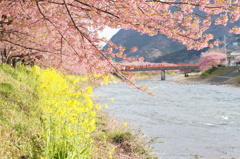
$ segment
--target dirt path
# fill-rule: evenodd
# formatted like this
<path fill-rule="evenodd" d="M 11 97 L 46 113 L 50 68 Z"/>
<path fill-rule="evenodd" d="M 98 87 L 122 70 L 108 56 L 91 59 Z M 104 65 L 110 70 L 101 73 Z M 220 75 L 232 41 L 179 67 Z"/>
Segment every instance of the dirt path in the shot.
<path fill-rule="evenodd" d="M 234 69 L 230 71 L 220 76 L 219 76 L 212 78 L 203 78 L 201 75 L 201 73 L 192 74 L 191 73 L 189 77 L 182 77 L 182 76 L 175 79 L 174 81 L 178 82 L 197 83 L 201 83 L 218 84 L 231 84 L 235 85 L 240 86 L 240 81 L 238 80 L 234 80 L 230 82 L 226 82 L 229 80 L 235 77 L 240 76 L 240 72 L 237 71 L 239 70 Z"/>
<path fill-rule="evenodd" d="M 217 83 L 221 83 L 226 81 L 232 78 L 240 75 L 240 72 L 239 72 L 235 70 L 231 71 L 227 73 L 224 74 L 224 75 L 216 77 L 210 80 L 212 82 Z"/>

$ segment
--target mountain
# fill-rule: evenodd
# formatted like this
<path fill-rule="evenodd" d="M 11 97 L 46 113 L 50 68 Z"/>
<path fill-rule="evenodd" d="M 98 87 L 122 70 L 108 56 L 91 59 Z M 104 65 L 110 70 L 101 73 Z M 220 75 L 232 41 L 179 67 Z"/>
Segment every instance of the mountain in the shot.
<path fill-rule="evenodd" d="M 132 30 L 124 30 L 122 29 L 117 32 L 111 39 L 112 42 L 116 44 L 126 47 L 125 55 L 126 53 L 128 57 L 144 57 L 146 62 L 147 61 L 153 61 L 160 56 L 161 56 L 183 49 L 185 46 L 178 42 L 174 41 L 168 38 L 164 35 L 160 34 L 154 36 L 150 36 L 146 34 L 141 35 L 139 32 Z M 137 51 L 133 53 L 130 53 L 129 49 L 135 46 L 139 47 Z"/>
<path fill-rule="evenodd" d="M 164 35 L 160 34 L 154 36 L 150 36 L 146 34 L 141 35 L 139 32 L 132 30 L 121 30 L 118 32 L 111 38 L 112 42 L 126 47 L 126 51 L 125 52 L 128 56 L 139 57 L 145 57 L 146 62 L 147 61 L 152 61 L 157 57 L 179 50 L 183 49 L 185 47 L 180 43 L 172 40 L 168 38 Z M 129 53 L 129 49 L 135 46 L 139 47 L 138 48 L 137 52 L 133 53 Z"/>
<path fill-rule="evenodd" d="M 114 43 L 126 47 L 124 54 L 127 54 L 127 57 L 144 57 L 145 61 L 150 62 L 161 62 L 182 63 L 197 62 L 199 58 L 201 53 L 207 51 L 208 47 L 198 51 L 194 50 L 187 50 L 185 46 L 182 44 L 169 38 L 162 34 L 158 34 L 154 36 L 150 36 L 146 34 L 141 35 L 139 32 L 132 30 L 125 30 L 121 29 L 110 39 Z M 236 41 L 240 39 L 240 36 L 238 35 L 229 34 L 226 28 L 219 26 L 212 25 L 205 33 L 212 33 L 216 39 L 214 40 L 219 39 L 220 41 L 224 41 L 223 37 L 226 36 L 226 40 L 231 39 L 230 41 L 227 41 L 227 47 L 234 51 L 234 46 L 232 46 Z M 129 49 L 135 46 L 139 47 L 137 51 L 131 54 Z M 240 22 L 236 22 L 233 24 L 229 23 L 228 26 L 236 25 L 240 26 Z M 105 49 L 108 47 L 106 46 L 103 48 Z M 239 41 L 237 45 L 240 45 Z"/>

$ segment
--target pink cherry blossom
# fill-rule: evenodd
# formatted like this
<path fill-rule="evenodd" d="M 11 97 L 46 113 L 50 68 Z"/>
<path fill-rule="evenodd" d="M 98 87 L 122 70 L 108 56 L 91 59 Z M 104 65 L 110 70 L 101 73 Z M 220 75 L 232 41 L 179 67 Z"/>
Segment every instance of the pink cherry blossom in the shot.
<path fill-rule="evenodd" d="M 124 46 L 118 46 L 110 42 L 109 45 L 113 49 L 103 50 L 100 42 L 106 42 L 107 40 L 99 37 L 99 33 L 107 26 L 111 28 L 122 29 L 132 29 L 145 34 L 154 35 L 161 33 L 184 44 L 190 49 L 201 49 L 201 48 L 215 45 L 208 42 L 214 37 L 209 34 L 205 35 L 205 32 L 209 27 L 213 23 L 224 26 L 229 21 L 233 23 L 239 20 L 240 15 L 239 10 L 239 0 L 224 1 L 216 0 L 171 0 L 167 1 L 161 0 L 123 0 L 119 1 L 105 0 L 22 0 L 0 0 L 0 45 L 1 51 L 6 50 L 8 59 L 15 56 L 30 56 L 35 59 L 35 63 L 43 67 L 52 67 L 72 73 L 90 73 L 109 72 L 111 69 L 117 71 L 118 65 L 113 59 L 117 56 L 126 60 L 133 61 L 138 59 L 128 58 L 122 53 L 126 50 Z M 239 34 L 239 25 L 231 28 L 228 28 L 229 32 Z M 196 8 L 200 9 L 202 13 L 195 13 Z M 212 18 L 213 17 L 219 13 L 220 17 L 216 19 Z M 137 51 L 135 46 L 131 51 Z M 171 11 L 173 7 L 177 11 Z"/>
<path fill-rule="evenodd" d="M 207 70 L 213 67 L 215 67 L 220 64 L 226 64 L 226 54 L 220 53 L 221 52 L 208 51 L 210 52 L 203 53 L 200 58 L 199 62 L 200 70 L 203 71 Z"/>

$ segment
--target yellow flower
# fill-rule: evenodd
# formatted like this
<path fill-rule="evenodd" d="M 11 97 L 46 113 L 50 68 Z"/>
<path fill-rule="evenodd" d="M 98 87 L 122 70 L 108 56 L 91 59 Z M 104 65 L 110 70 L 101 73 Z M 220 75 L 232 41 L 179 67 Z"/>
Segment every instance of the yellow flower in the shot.
<path fill-rule="evenodd" d="M 92 91 L 92 87 L 87 87 L 87 90 L 86 88 L 87 93 L 91 93 Z"/>
<path fill-rule="evenodd" d="M 53 69 L 47 69 L 41 71 L 38 78 L 39 82 L 37 90 L 39 101 L 38 105 L 41 112 L 43 121 L 46 126 L 43 131 L 43 135 L 44 140 L 50 139 L 49 144 L 49 148 L 53 145 L 58 146 L 59 143 L 67 143 L 63 140 L 70 141 L 74 144 L 76 144 L 76 149 L 72 150 L 78 152 L 81 147 L 86 147 L 90 144 L 93 144 L 91 135 L 94 129 L 96 129 L 95 122 L 96 124 L 96 113 L 93 108 L 93 105 L 100 109 L 102 105 L 94 105 L 90 96 L 92 91 L 92 87 L 88 87 L 85 91 L 79 91 L 75 92 L 76 88 L 71 88 L 64 76 Z M 46 132 L 50 132 L 51 130 L 51 134 L 55 135 L 57 137 L 49 138 Z M 80 80 L 75 80 L 71 83 L 75 84 L 79 81 L 83 81 L 83 79 L 78 79 Z M 62 134 L 66 136 L 66 138 L 61 138 Z M 60 147 L 63 145 L 59 145 Z M 62 140 L 64 141 L 58 141 Z"/>
<path fill-rule="evenodd" d="M 108 77 L 106 76 L 102 79 L 106 82 L 108 82 Z"/>
<path fill-rule="evenodd" d="M 125 122 L 124 121 L 123 126 L 127 126 L 128 124 L 129 123 Z"/>
<path fill-rule="evenodd" d="M 78 82 L 76 78 L 73 82 L 73 84 L 76 84 Z"/>
<path fill-rule="evenodd" d="M 96 107 L 95 105 L 96 109 L 101 109 L 103 107 L 100 105 L 96 105 Z"/>
<path fill-rule="evenodd" d="M 112 101 L 110 102 L 114 102 L 114 98 L 112 98 L 108 100 Z"/>

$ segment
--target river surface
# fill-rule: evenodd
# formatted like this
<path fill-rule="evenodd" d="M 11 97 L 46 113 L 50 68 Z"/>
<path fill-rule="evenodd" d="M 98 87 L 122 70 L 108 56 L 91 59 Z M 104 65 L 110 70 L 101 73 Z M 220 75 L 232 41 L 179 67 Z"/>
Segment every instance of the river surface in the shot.
<path fill-rule="evenodd" d="M 97 96 L 97 101 L 104 105 L 108 104 L 109 108 L 105 110 L 111 115 L 118 118 L 122 121 L 128 123 L 135 128 L 140 128 L 143 133 L 150 138 L 157 138 L 153 144 L 155 154 L 162 159 L 194 159 L 198 158 L 205 159 L 240 159 L 240 88 L 226 86 L 222 86 L 206 84 L 182 83 L 175 82 L 167 76 L 168 80 L 162 81 L 157 78 L 155 79 L 139 81 L 137 85 L 143 85 L 149 87 L 151 91 L 155 91 L 156 97 L 150 96 L 144 93 L 129 87 L 124 83 L 102 86 L 95 89 L 93 94 Z M 115 102 L 110 102 L 110 98 L 114 98 Z"/>

